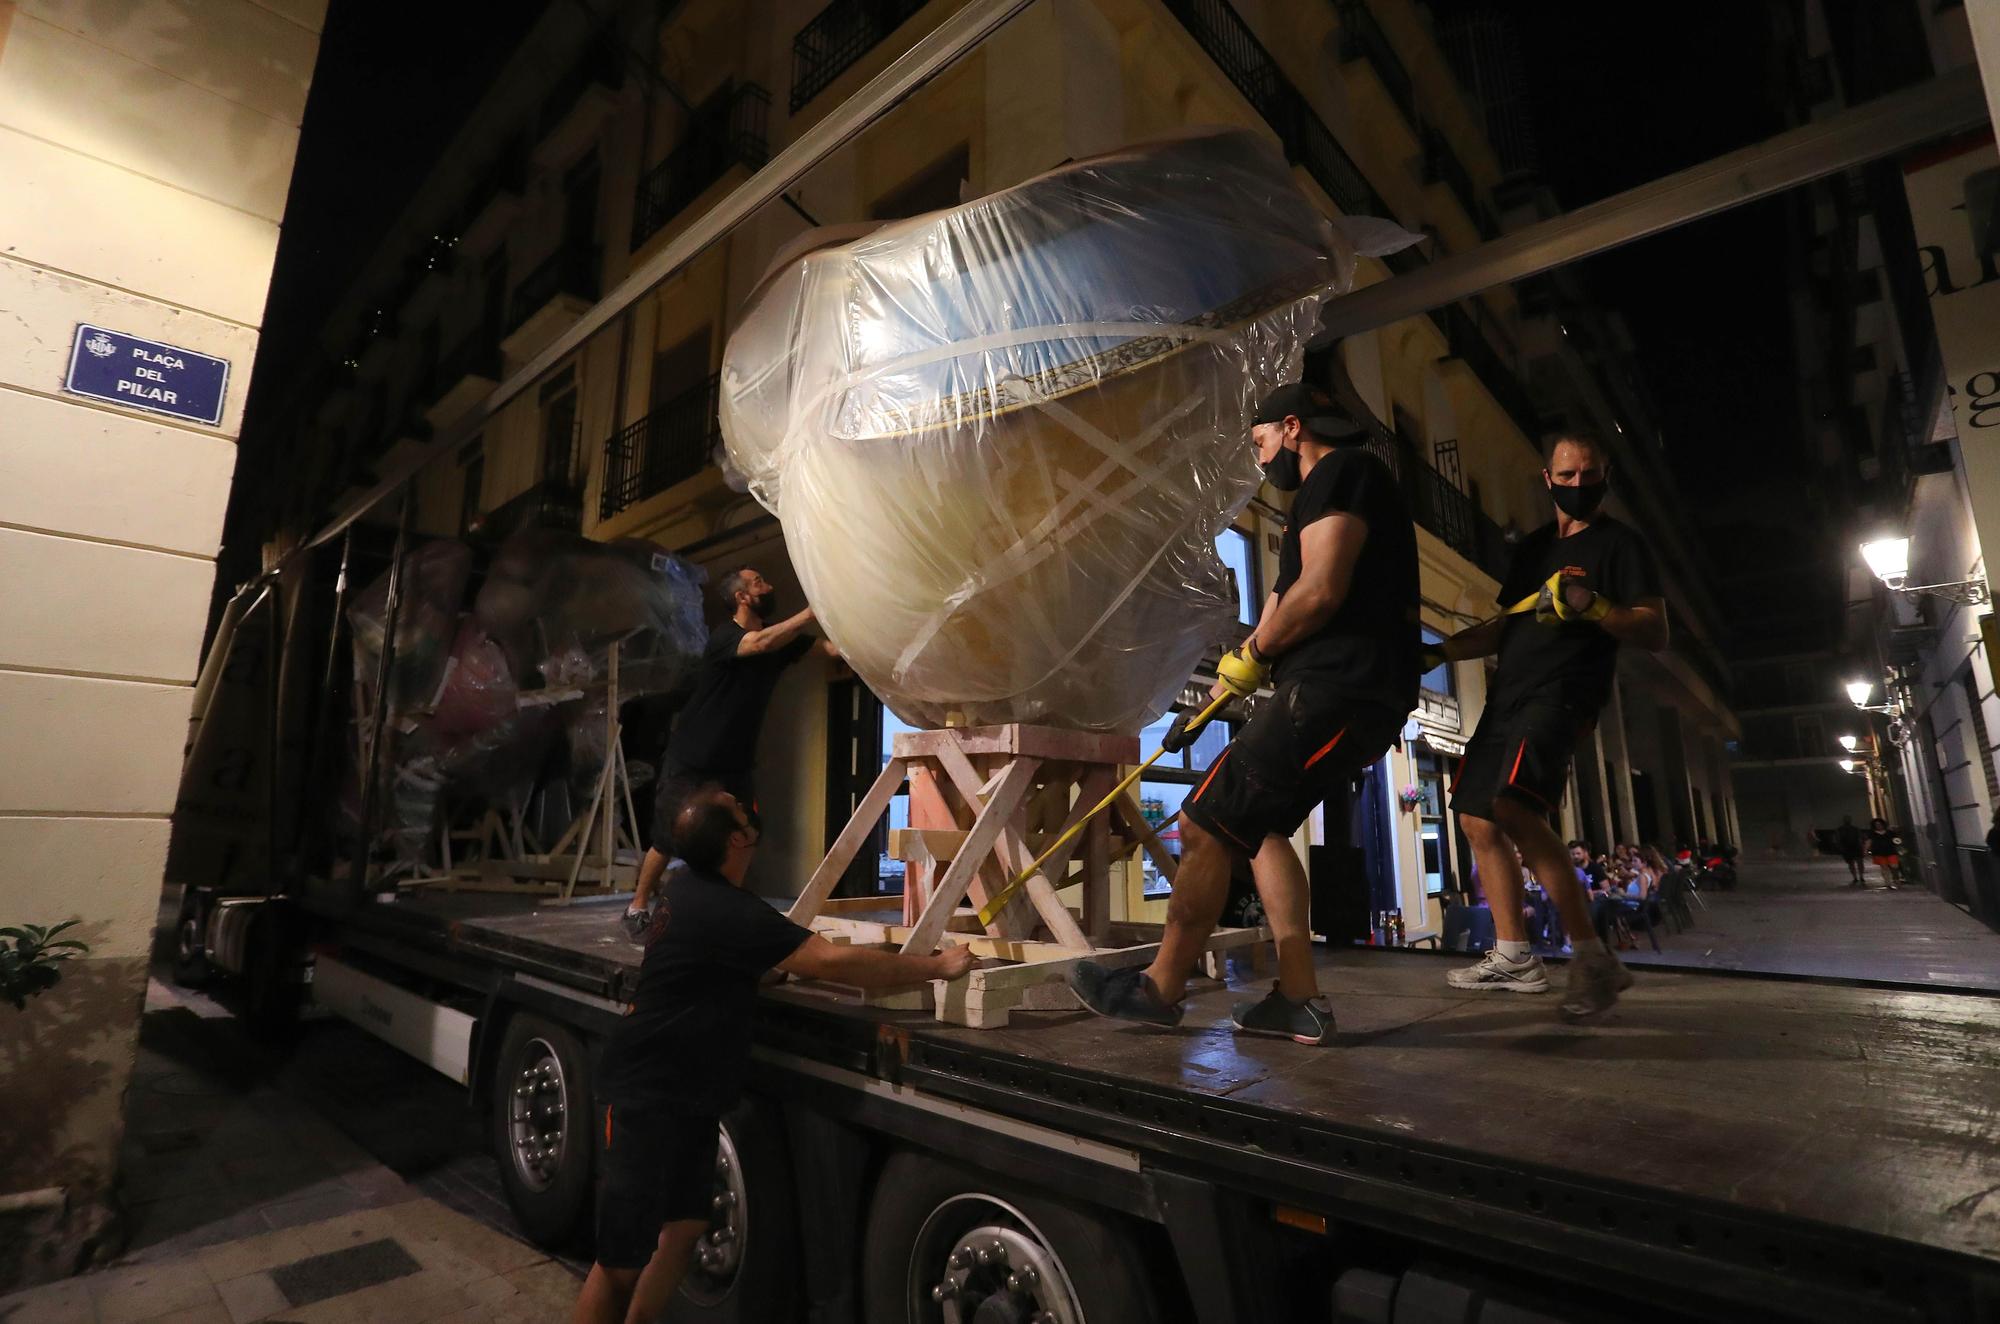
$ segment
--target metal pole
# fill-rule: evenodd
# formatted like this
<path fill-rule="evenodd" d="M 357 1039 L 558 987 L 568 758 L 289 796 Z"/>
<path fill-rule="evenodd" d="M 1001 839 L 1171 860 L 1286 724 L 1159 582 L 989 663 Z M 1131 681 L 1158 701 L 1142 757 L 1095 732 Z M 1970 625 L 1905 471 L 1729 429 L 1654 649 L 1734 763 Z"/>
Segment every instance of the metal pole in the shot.
<path fill-rule="evenodd" d="M 385 633 L 376 671 L 375 691 L 368 736 L 364 751 L 361 819 L 355 859 L 350 874 L 355 899 L 370 890 L 370 868 L 377 804 L 381 746 L 386 720 L 401 601 L 402 574 L 414 504 L 414 489 L 405 487 L 385 601 Z"/>
<path fill-rule="evenodd" d="M 321 683 L 310 701 L 316 705 L 310 731 L 305 780 L 302 784 L 302 803 L 307 805 L 321 804 L 320 791 L 325 778 L 325 754 L 329 742 L 328 729 L 333 719 L 332 695 L 334 687 L 348 585 L 353 536 L 351 527 L 343 536 L 340 561 L 334 588 L 332 611 Z M 294 837 L 294 849 L 303 860 L 322 838 L 323 822 L 318 816 L 302 813 Z"/>
<path fill-rule="evenodd" d="M 1439 259 L 1419 270 L 1371 285 L 1330 302 L 1322 316 L 1321 334 L 1333 338 L 1381 327 L 1669 229 L 1987 122 L 1986 102 L 1976 69 L 1967 67 L 1670 175 L 1583 208 L 1534 224 L 1465 252 Z"/>

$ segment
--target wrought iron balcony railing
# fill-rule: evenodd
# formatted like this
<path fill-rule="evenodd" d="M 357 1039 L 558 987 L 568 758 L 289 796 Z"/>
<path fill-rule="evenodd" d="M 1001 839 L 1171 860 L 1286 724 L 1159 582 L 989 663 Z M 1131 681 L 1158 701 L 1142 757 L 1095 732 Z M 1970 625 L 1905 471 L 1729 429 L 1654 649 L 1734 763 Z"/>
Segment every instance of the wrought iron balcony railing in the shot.
<path fill-rule="evenodd" d="M 635 200 L 631 247 L 636 249 L 686 208 L 732 166 L 740 163 L 755 170 L 767 159 L 768 91 L 755 83 L 742 83 L 726 88 L 697 109 L 684 141 L 640 180 Z"/>
<path fill-rule="evenodd" d="M 794 38 L 790 110 L 794 114 L 925 5 L 928 0 L 835 0 L 801 28 Z"/>
<path fill-rule="evenodd" d="M 641 501 L 691 477 L 705 468 L 720 437 L 718 415 L 719 377 L 715 376 L 676 396 L 612 436 L 606 443 L 605 475 L 600 500 L 600 518 L 607 519 Z"/>
<path fill-rule="evenodd" d="M 568 245 L 560 247 L 524 278 L 513 292 L 507 328 L 510 334 L 560 294 L 588 301 L 595 300 L 599 294 L 600 251 L 596 246 Z"/>

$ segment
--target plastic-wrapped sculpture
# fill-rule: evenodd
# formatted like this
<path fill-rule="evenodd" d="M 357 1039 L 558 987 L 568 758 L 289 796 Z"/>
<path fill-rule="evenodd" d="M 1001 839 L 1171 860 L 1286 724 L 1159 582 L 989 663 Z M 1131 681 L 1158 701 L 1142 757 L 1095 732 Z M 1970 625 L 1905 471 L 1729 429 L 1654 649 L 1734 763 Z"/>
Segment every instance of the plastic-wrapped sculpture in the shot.
<path fill-rule="evenodd" d="M 1257 399 L 1298 372 L 1322 300 L 1351 286 L 1354 251 L 1301 192 L 1273 146 L 1246 131 L 1203 132 L 1088 159 L 955 209 L 889 224 L 855 241 L 817 248 L 775 266 L 755 292 L 723 362 L 721 420 L 731 463 L 783 525 L 792 562 L 824 628 L 859 674 L 903 719 L 914 724 L 1025 722 L 1131 731 L 1160 713 L 1202 652 L 1230 630 L 1237 607 L 1212 543 L 1259 483 L 1248 423 Z"/>

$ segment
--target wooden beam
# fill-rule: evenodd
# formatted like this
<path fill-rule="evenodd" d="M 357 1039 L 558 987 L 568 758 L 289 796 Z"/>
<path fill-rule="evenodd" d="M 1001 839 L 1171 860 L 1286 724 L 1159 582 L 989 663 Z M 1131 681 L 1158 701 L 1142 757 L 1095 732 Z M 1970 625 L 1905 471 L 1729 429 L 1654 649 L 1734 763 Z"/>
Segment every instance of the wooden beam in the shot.
<path fill-rule="evenodd" d="M 903 949 L 906 953 L 927 954 L 935 951 L 950 916 L 967 893 L 980 861 L 990 850 L 1030 786 L 1039 761 L 1030 757 L 1012 760 L 993 795 L 980 809 L 963 849 L 936 886 Z"/>
<path fill-rule="evenodd" d="M 997 726 L 950 728 L 896 734 L 891 745 L 897 757 L 936 757 L 946 748 L 971 755 L 1029 756 L 1040 760 L 1125 765 L 1140 762 L 1138 737 L 1015 724 Z"/>
<path fill-rule="evenodd" d="M 817 914 L 862 845 L 872 833 L 877 822 L 902 784 L 904 771 L 904 760 L 892 756 L 862 799 L 832 848 L 816 869 L 802 892 L 787 913 L 795 923 L 804 924 Z"/>
<path fill-rule="evenodd" d="M 948 861 L 954 858 L 962 848 L 967 835 L 965 831 L 934 828 L 895 828 L 889 832 L 889 856 L 907 862 Z M 912 852 L 923 851 L 921 856 Z"/>

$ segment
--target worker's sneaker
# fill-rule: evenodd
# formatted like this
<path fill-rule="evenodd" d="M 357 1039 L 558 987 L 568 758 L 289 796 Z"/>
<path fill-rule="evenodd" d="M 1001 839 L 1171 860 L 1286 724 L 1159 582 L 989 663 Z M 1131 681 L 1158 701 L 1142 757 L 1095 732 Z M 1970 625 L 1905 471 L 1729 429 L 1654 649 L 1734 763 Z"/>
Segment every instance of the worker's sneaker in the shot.
<path fill-rule="evenodd" d="M 1523 961 L 1514 961 L 1490 949 L 1478 964 L 1447 972 L 1447 981 L 1453 988 L 1476 991 L 1501 991 L 1532 994 L 1549 992 L 1550 986 L 1544 966 L 1539 957 L 1531 955 Z"/>
<path fill-rule="evenodd" d="M 1608 1012 L 1616 1002 L 1619 993 L 1633 985 L 1633 977 L 1613 953 L 1606 951 L 1581 951 L 1570 961 L 1567 990 L 1558 1010 L 1563 1020 L 1572 1023 L 1590 1023 Z"/>
<path fill-rule="evenodd" d="M 1141 968 L 1109 968 L 1085 959 L 1073 966 L 1067 981 L 1071 989 L 1087 1008 L 1102 1016 L 1164 1026 L 1177 1026 L 1182 1018 L 1183 1004 L 1164 1002 Z"/>
<path fill-rule="evenodd" d="M 1324 996 L 1296 1002 L 1284 997 L 1275 984 L 1269 994 L 1259 1001 L 1239 1003 L 1232 1010 L 1232 1022 L 1236 1029 L 1247 1033 L 1285 1037 L 1305 1045 L 1322 1045 L 1332 1040 L 1336 1021 Z"/>

